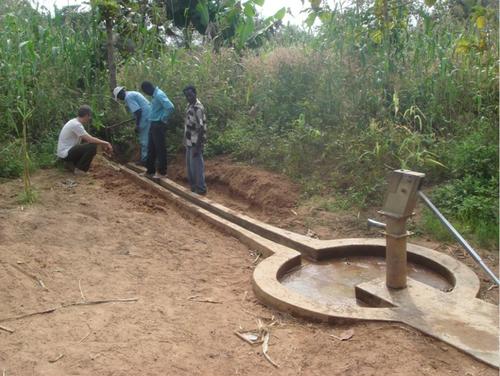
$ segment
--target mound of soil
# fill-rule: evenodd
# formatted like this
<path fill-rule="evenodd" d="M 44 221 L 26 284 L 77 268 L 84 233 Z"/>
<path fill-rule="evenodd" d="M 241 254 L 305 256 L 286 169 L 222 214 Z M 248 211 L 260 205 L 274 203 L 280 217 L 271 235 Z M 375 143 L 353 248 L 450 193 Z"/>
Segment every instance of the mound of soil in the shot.
<path fill-rule="evenodd" d="M 299 186 L 287 178 L 282 175 L 274 173 L 252 166 L 233 162 L 228 156 L 221 156 L 206 161 L 205 165 L 206 179 L 209 191 L 213 188 L 219 192 L 223 192 L 235 199 L 239 199 L 249 205 L 253 209 L 261 210 L 266 213 L 270 213 L 276 211 L 290 213 L 290 209 L 296 207 L 300 194 Z M 183 156 L 179 156 L 169 164 L 168 169 L 169 177 L 185 184 L 187 181 L 185 164 Z"/>

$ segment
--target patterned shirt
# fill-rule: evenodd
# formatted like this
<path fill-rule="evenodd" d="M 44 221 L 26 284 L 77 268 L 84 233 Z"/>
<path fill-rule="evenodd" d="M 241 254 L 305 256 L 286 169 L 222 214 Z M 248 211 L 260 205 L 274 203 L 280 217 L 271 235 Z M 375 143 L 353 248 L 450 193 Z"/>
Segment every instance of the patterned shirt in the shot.
<path fill-rule="evenodd" d="M 186 111 L 185 125 L 184 130 L 184 146 L 193 146 L 200 142 L 202 145 L 206 143 L 207 137 L 207 132 L 206 115 L 204 107 L 201 102 L 197 99 L 196 104 L 188 104 Z M 202 138 L 200 141 L 200 133 L 203 132 Z"/>

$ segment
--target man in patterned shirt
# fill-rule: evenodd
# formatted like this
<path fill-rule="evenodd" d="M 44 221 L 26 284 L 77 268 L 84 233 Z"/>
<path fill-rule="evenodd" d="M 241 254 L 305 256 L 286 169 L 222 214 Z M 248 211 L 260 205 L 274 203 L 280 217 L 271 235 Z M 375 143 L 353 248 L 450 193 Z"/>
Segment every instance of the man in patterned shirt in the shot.
<path fill-rule="evenodd" d="M 206 140 L 207 129 L 205 109 L 202 104 L 197 98 L 196 88 L 190 85 L 185 88 L 183 92 L 188 102 L 186 113 L 184 133 L 184 139 L 183 143 L 186 148 L 186 163 L 189 182 L 191 187 L 191 191 L 204 196 L 207 192 L 207 188 L 205 183 L 204 168 L 203 151 Z"/>

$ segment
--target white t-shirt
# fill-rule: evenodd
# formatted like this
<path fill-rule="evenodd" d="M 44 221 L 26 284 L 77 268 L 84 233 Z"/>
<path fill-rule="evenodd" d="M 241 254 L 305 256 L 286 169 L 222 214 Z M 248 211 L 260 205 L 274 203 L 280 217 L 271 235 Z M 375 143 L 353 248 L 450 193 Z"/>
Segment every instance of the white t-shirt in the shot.
<path fill-rule="evenodd" d="M 57 151 L 57 156 L 61 158 L 66 158 L 70 149 L 74 146 L 80 144 L 82 136 L 86 135 L 88 134 L 81 123 L 78 120 L 78 118 L 74 118 L 67 122 L 63 127 L 59 135 Z"/>

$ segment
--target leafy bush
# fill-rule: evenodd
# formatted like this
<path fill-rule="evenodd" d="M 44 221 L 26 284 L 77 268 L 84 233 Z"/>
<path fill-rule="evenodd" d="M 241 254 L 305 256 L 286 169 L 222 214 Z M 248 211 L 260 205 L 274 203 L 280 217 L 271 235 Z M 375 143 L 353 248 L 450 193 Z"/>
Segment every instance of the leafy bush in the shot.
<path fill-rule="evenodd" d="M 444 154 L 450 167 L 450 173 L 453 179 L 435 189 L 432 194 L 432 198 L 440 209 L 446 216 L 460 224 L 467 233 L 474 234 L 481 245 L 492 243 L 498 245 L 499 202 L 498 193 L 499 180 L 498 169 L 498 137 L 496 132 L 492 132 L 491 127 L 483 121 L 473 127 L 473 131 L 464 134 L 448 146 L 448 150 Z"/>
<path fill-rule="evenodd" d="M 493 222 L 498 221 L 498 183 L 494 178 L 486 182 L 469 175 L 462 179 L 458 179 L 438 188 L 433 192 L 432 197 L 440 207 L 444 214 L 452 216 L 464 221 L 472 222 L 476 220 L 489 221 Z"/>
<path fill-rule="evenodd" d="M 454 178 L 461 178 L 469 176 L 474 176 L 475 178 L 488 181 L 492 177 L 498 176 L 498 163 L 499 159 L 498 142 L 498 132 L 494 131 L 494 128 L 488 125 L 480 124 L 473 128 L 467 133 L 462 136 L 452 144 L 445 158 L 449 159 L 449 165 Z"/>
<path fill-rule="evenodd" d="M 53 167 L 57 159 L 56 155 L 58 135 L 54 129 L 46 135 L 36 143 L 31 145 L 31 159 L 33 163 L 36 168 L 46 168 Z"/>
<path fill-rule="evenodd" d="M 17 177 L 21 175 L 23 170 L 23 162 L 21 156 L 21 151 L 20 142 L 12 142 L 8 143 L 0 144 L 0 178 L 12 178 Z"/>
<path fill-rule="evenodd" d="M 435 190 L 432 195 L 433 199 L 444 215 L 453 220 L 458 221 L 467 233 L 475 233 L 479 242 L 483 245 L 490 243 L 498 245 L 498 225 L 499 219 L 498 208 L 499 204 L 498 195 L 498 180 L 493 177 L 487 181 L 479 179 L 468 174 L 465 178 L 455 180 Z"/>

